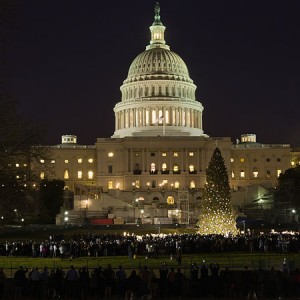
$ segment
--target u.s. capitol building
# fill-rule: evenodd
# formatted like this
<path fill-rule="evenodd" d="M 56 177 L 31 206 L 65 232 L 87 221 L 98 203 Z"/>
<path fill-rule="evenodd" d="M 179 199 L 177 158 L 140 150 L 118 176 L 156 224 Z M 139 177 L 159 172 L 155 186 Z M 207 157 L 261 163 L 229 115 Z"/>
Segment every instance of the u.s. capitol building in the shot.
<path fill-rule="evenodd" d="M 196 86 L 189 74 L 188 68 L 180 56 L 171 50 L 164 38 L 165 27 L 161 21 L 159 5 L 155 6 L 154 23 L 150 26 L 151 40 L 146 49 L 135 58 L 129 68 L 128 74 L 121 87 L 121 100 L 114 106 L 115 122 L 115 130 L 111 138 L 97 138 L 95 145 L 79 145 L 76 135 L 64 135 L 60 145 L 51 146 L 51 159 L 42 160 L 34 168 L 41 178 L 60 179 L 65 181 L 66 189 L 72 195 L 70 203 L 65 205 L 64 210 L 68 210 L 68 221 L 80 223 L 88 219 L 93 223 L 134 223 L 137 219 L 144 223 L 174 222 L 183 223 L 190 223 L 196 220 L 200 210 L 202 190 L 205 183 L 207 167 L 216 146 L 220 149 L 226 164 L 232 190 L 232 203 L 238 210 L 258 202 L 262 205 L 268 206 L 269 189 L 275 186 L 280 173 L 291 167 L 291 145 L 269 145 L 257 143 L 255 134 L 244 134 L 239 141 L 233 143 L 230 137 L 211 137 L 203 130 L 203 105 L 195 97 Z M 63 211 L 57 219 L 57 223 L 63 222 Z"/>

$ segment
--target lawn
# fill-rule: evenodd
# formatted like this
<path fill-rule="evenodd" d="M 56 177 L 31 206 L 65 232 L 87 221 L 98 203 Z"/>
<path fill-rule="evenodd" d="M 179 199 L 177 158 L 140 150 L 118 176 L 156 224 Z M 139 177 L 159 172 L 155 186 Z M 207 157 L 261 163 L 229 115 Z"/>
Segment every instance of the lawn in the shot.
<path fill-rule="evenodd" d="M 129 259 L 128 257 L 120 256 L 114 257 L 110 256 L 104 257 L 85 257 L 73 259 L 47 258 L 4 257 L 0 257 L 0 267 L 4 268 L 8 277 L 11 277 L 19 266 L 25 266 L 30 269 L 32 267 L 37 267 L 40 269 L 47 267 L 50 269 L 59 267 L 66 270 L 73 264 L 77 270 L 78 269 L 86 265 L 90 270 L 100 266 L 105 269 L 109 263 L 114 269 L 121 265 L 129 272 L 133 269 L 137 270 L 142 267 L 146 266 L 157 270 L 164 261 L 171 267 L 178 268 L 176 259 L 171 260 L 170 257 L 161 257 L 157 259 L 152 258 L 148 259 L 144 256 L 138 257 L 134 259 Z M 214 260 L 219 264 L 221 270 L 227 267 L 233 270 L 239 270 L 243 269 L 247 266 L 249 270 L 256 270 L 260 268 L 267 270 L 273 267 L 279 271 L 284 258 L 286 258 L 292 268 L 300 266 L 300 258 L 299 254 L 280 254 L 268 253 L 264 254 L 256 253 L 205 253 L 207 254 L 191 255 L 183 255 L 181 268 L 188 277 L 191 263 L 197 263 L 199 266 L 204 260 L 208 265 Z"/>

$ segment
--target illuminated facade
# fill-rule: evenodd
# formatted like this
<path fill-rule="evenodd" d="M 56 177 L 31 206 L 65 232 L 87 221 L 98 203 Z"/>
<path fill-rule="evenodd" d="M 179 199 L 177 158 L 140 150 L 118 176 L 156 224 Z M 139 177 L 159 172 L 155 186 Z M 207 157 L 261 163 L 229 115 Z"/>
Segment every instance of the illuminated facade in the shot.
<path fill-rule="evenodd" d="M 61 144 L 51 147 L 51 160 L 46 160 L 33 167 L 41 178 L 58 179 L 64 180 L 67 188 L 74 193 L 74 208 L 69 212 L 69 216 L 73 213 L 74 221 L 79 222 L 83 217 L 98 218 L 110 215 L 118 222 L 134 221 L 138 218 L 142 218 L 143 222 L 169 222 L 170 220 L 183 223 L 188 223 L 198 216 L 201 202 L 201 190 L 205 183 L 206 169 L 216 146 L 220 149 L 229 173 L 230 183 L 233 190 L 234 205 L 242 205 L 244 200 L 251 201 L 259 195 L 248 191 L 248 187 L 258 187 L 269 188 L 276 184 L 278 175 L 290 167 L 290 145 L 265 145 L 257 143 L 255 135 L 243 135 L 240 143 L 233 144 L 230 137 L 210 137 L 204 133 L 202 121 L 203 105 L 195 97 L 196 86 L 189 76 L 188 68 L 179 55 L 171 51 L 164 38 L 165 28 L 160 19 L 160 9 L 156 4 L 154 22 L 150 28 L 151 40 L 145 51 L 138 55 L 131 64 L 128 74 L 121 87 L 121 101 L 115 105 L 115 130 L 112 138 L 97 138 L 95 145 L 78 145 L 76 136 L 63 136 Z"/>

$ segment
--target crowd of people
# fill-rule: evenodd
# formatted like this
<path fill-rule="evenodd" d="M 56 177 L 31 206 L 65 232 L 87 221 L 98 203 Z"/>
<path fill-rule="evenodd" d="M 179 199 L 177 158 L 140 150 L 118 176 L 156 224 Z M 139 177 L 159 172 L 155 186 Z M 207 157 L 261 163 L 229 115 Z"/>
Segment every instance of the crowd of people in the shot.
<path fill-rule="evenodd" d="M 137 255 L 155 259 L 161 257 L 176 258 L 176 266 L 173 261 L 169 267 L 166 261 L 157 270 L 149 269 L 146 265 L 137 270 L 133 269 L 124 270 L 122 266 L 112 268 L 110 265 L 105 268 L 100 267 L 90 270 L 85 266 L 77 270 L 72 265 L 67 271 L 60 268 L 50 270 L 46 267 L 42 269 L 20 267 L 14 274 L 11 294 L 16 299 L 30 298 L 35 299 L 61 298 L 68 299 L 99 299 L 103 298 L 134 299 L 190 298 L 217 297 L 235 298 L 250 297 L 254 299 L 258 297 L 272 297 L 296 295 L 300 298 L 300 272 L 296 265 L 290 270 L 288 263 L 283 261 L 281 270 L 272 269 L 268 270 L 259 269 L 254 271 L 246 269 L 237 271 L 227 269 L 221 270 L 217 262 L 209 262 L 193 263 L 189 266 L 181 266 L 181 258 L 183 254 L 213 253 L 236 251 L 243 252 L 258 252 L 299 253 L 300 249 L 300 233 L 271 233 L 267 234 L 231 236 L 211 235 L 204 236 L 197 234 L 156 234 L 140 236 L 131 234 L 88 234 L 75 235 L 68 239 L 61 235 L 50 235 L 48 239 L 41 242 L 30 241 L 0 242 L 0 255 L 50 258 L 73 259 L 90 256 L 96 257 L 105 256 L 127 256 L 131 260 Z M 5 272 L 0 268 L 0 299 L 7 291 Z"/>
<path fill-rule="evenodd" d="M 166 261 L 156 270 L 149 268 L 145 265 L 138 270 L 134 269 L 126 270 L 121 266 L 115 269 L 108 265 L 105 269 L 100 266 L 90 271 L 86 266 L 76 270 L 72 264 L 68 270 L 56 269 L 48 270 L 46 267 L 40 270 L 36 268 L 28 269 L 21 267 L 15 272 L 11 289 L 7 288 L 1 279 L 4 271 L 0 270 L 0 299 L 49 299 L 53 298 L 62 299 L 124 299 L 128 300 L 139 299 L 201 299 L 206 298 L 247 299 L 273 299 L 293 297 L 300 297 L 300 272 L 298 268 L 291 271 L 283 264 L 281 270 L 270 269 L 266 271 L 261 269 L 253 271 L 246 268 L 241 271 L 234 271 L 227 269 L 221 270 L 217 262 L 213 261 L 209 263 L 203 261 L 199 263 L 193 262 L 188 271 L 182 272 L 181 267 L 168 266 Z M 10 298 L 4 297 L 10 294 Z"/>
<path fill-rule="evenodd" d="M 233 251 L 246 252 L 266 252 L 295 253 L 299 252 L 300 246 L 300 237 L 299 233 L 294 234 L 290 233 L 274 233 L 254 235 L 250 234 L 234 236 L 210 235 L 205 236 L 197 234 L 154 234 L 141 236 L 124 234 L 96 234 L 90 233 L 88 234 L 74 235 L 71 239 L 66 239 L 61 235 L 50 235 L 47 240 L 40 242 L 30 240 L 28 241 L 14 241 L 16 242 L 5 241 L 0 243 L 0 256 L 7 256 L 46 257 L 60 257 L 63 259 L 66 257 L 83 257 L 91 256 L 95 257 L 106 256 L 122 256 L 127 255 L 131 257 L 136 254 L 141 255 L 146 255 L 150 257 L 158 257 L 161 255 L 168 255 L 177 254 L 178 250 L 185 254 L 194 254 L 212 252 L 229 252 Z"/>

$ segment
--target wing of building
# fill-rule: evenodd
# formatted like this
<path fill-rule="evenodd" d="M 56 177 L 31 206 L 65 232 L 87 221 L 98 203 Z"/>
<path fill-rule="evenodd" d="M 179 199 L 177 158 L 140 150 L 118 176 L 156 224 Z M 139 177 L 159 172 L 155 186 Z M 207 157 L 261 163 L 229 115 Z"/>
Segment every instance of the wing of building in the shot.
<path fill-rule="evenodd" d="M 243 135 L 240 142 L 233 144 L 230 137 L 209 137 L 203 130 L 203 105 L 195 97 L 196 86 L 190 77 L 187 66 L 180 56 L 171 50 L 164 38 L 165 28 L 160 17 L 160 9 L 156 5 L 153 23 L 150 27 L 151 40 L 146 49 L 135 58 L 131 64 L 127 76 L 121 87 L 121 100 L 114 106 L 115 120 L 115 130 L 111 138 L 97 138 L 95 145 L 81 145 L 77 143 L 77 137 L 73 135 L 63 135 L 61 144 L 51 147 L 52 159 L 35 166 L 35 170 L 43 178 L 55 178 L 65 180 L 66 192 L 74 196 L 74 200 L 65 205 L 64 209 L 68 210 L 69 222 L 79 223 L 88 219 L 92 223 L 134 223 L 138 220 L 144 223 L 193 223 L 199 215 L 202 190 L 205 183 L 206 169 L 216 146 L 220 149 L 228 171 L 233 194 L 233 204 L 240 209 L 247 204 L 255 204 L 257 199 L 262 199 L 276 183 L 280 173 L 290 168 L 291 150 L 289 145 L 265 145 L 256 142 L 256 136 L 252 134 Z M 63 213 L 57 219 L 58 224 L 63 222 Z"/>

